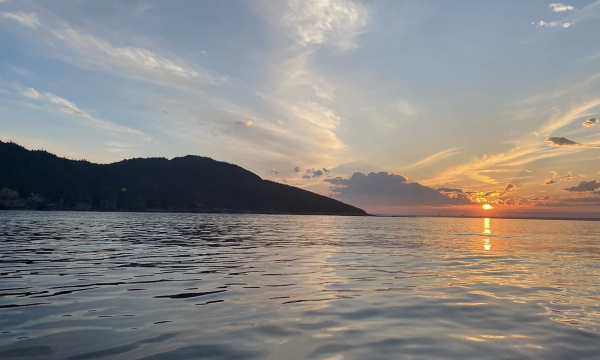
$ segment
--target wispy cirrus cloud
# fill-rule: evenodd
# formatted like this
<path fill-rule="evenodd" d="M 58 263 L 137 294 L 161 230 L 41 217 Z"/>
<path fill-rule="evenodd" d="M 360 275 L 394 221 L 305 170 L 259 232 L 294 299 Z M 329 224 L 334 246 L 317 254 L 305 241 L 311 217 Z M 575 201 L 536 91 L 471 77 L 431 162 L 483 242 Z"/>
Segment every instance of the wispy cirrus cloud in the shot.
<path fill-rule="evenodd" d="M 352 160 L 349 147 L 338 137 L 338 132 L 346 120 L 339 114 L 340 102 L 336 93 L 336 86 L 330 81 L 329 74 L 319 71 L 317 57 L 327 49 L 349 50 L 358 46 L 357 36 L 366 30 L 369 11 L 368 7 L 352 0 L 290 0 L 278 2 L 266 2 L 259 6 L 262 14 L 269 14 L 265 21 L 273 27 L 270 32 L 283 46 L 273 50 L 265 64 L 264 75 L 260 91 L 256 92 L 273 116 L 272 120 L 257 121 L 252 134 L 247 135 L 266 137 L 257 147 L 273 146 L 278 148 L 279 157 L 273 165 L 284 169 L 283 157 L 290 157 L 289 162 L 305 169 L 319 169 L 332 167 Z M 337 56 L 347 56 L 346 51 Z M 316 181 L 311 174 L 310 181 Z"/>
<path fill-rule="evenodd" d="M 545 124 L 540 128 L 539 133 L 546 135 L 549 135 L 550 133 L 570 124 L 584 116 L 589 115 L 592 110 L 600 106 L 600 98 L 596 99 L 590 100 L 580 104 L 572 108 L 568 111 L 564 113 L 558 115 L 552 118 Z"/>
<path fill-rule="evenodd" d="M 537 160 L 555 157 L 563 155 L 571 149 L 561 148 L 551 149 L 544 149 L 534 142 L 529 144 L 523 144 L 506 152 L 489 155 L 485 155 L 474 159 L 466 163 L 445 170 L 431 178 L 420 182 L 429 186 L 439 184 L 443 184 L 456 181 L 464 177 L 484 183 L 493 184 L 500 183 L 489 175 L 490 171 L 494 172 L 508 170 L 514 171 L 518 167 L 527 165 Z"/>
<path fill-rule="evenodd" d="M 408 168 L 418 168 L 426 166 L 431 165 L 439 161 L 458 154 L 461 152 L 461 148 L 452 148 L 450 149 L 442 150 L 427 157 L 409 166 Z"/>
<path fill-rule="evenodd" d="M 109 141 L 111 142 L 106 142 L 104 143 L 105 149 L 106 152 L 118 154 L 121 153 L 126 153 L 130 151 L 132 149 L 133 145 L 115 141 Z"/>
<path fill-rule="evenodd" d="M 22 25 L 27 27 L 34 28 L 41 26 L 38 15 L 35 13 L 27 13 L 18 11 L 16 12 L 0 12 L 0 16 L 1 18 L 13 20 L 18 22 Z"/>
<path fill-rule="evenodd" d="M 89 124 L 93 125 L 99 128 L 112 132 L 124 133 L 139 136 L 148 141 L 151 139 L 147 134 L 139 130 L 134 129 L 114 123 L 101 120 L 96 117 L 89 112 L 81 109 L 75 104 L 72 102 L 55 94 L 47 92 L 39 92 L 32 88 L 24 88 L 18 85 L 13 85 L 21 94 L 23 96 L 33 100 L 42 102 L 48 105 L 53 109 L 61 113 L 85 120 Z"/>
<path fill-rule="evenodd" d="M 562 20 L 564 21 L 578 23 L 582 23 L 600 18 L 600 0 L 596 0 L 596 1 L 586 6 L 571 14 L 567 17 Z"/>
<path fill-rule="evenodd" d="M 547 134 L 547 141 L 552 147 L 543 147 L 544 142 L 537 137 L 526 137 L 518 142 L 518 146 L 506 152 L 483 156 L 444 171 L 421 182 L 426 185 L 444 184 L 466 177 L 480 182 L 494 184 L 499 182 L 486 174 L 486 170 L 495 170 L 503 168 L 513 168 L 526 165 L 538 160 L 565 155 L 583 148 L 594 148 L 599 146 L 580 144 L 565 138 L 548 136 L 551 133 L 570 124 L 584 116 L 588 115 L 590 111 L 600 106 L 600 99 L 589 100 L 573 107 L 564 113 L 560 113 L 550 119 L 540 127 L 537 133 Z"/>
<path fill-rule="evenodd" d="M 40 28 L 44 31 L 38 31 L 47 44 L 53 44 L 49 49 L 54 55 L 68 62 L 80 67 L 114 74 L 131 79 L 168 86 L 178 86 L 191 85 L 195 83 L 218 85 L 219 80 L 200 67 L 189 65 L 172 55 L 164 55 L 146 48 L 109 42 L 109 41 L 80 29 L 73 27 L 62 21 L 57 22 L 53 14 L 46 14 L 54 20 L 43 25 L 37 13 L 11 12 L 2 12 L 0 17 L 18 21 L 21 25 L 36 29 Z"/>
<path fill-rule="evenodd" d="M 68 27 L 59 29 L 52 29 L 51 33 L 64 45 L 69 54 L 65 59 L 77 65 L 115 73 L 121 76 L 143 81 L 154 82 L 164 85 L 181 85 L 186 81 L 198 81 L 204 83 L 215 84 L 216 80 L 203 70 L 195 69 L 181 61 L 175 61 L 157 53 L 141 47 L 114 45 L 96 36 L 79 31 L 73 28 Z"/>
<path fill-rule="evenodd" d="M 282 18 L 282 23 L 286 25 L 298 43 L 305 46 L 310 45 L 331 44 L 343 50 L 352 49 L 358 46 L 355 40 L 356 36 L 364 32 L 368 22 L 369 11 L 365 6 L 351 0 L 287 0 L 288 7 Z"/>

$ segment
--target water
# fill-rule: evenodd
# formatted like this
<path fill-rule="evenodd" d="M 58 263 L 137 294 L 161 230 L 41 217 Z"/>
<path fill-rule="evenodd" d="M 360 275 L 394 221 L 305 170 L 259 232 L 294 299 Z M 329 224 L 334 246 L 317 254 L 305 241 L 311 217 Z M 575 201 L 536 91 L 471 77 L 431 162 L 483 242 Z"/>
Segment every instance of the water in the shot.
<path fill-rule="evenodd" d="M 297 216 L 25 212 L 0 212 L 0 358 L 57 359 L 426 359 L 600 359 L 600 222 L 522 220 Z"/>

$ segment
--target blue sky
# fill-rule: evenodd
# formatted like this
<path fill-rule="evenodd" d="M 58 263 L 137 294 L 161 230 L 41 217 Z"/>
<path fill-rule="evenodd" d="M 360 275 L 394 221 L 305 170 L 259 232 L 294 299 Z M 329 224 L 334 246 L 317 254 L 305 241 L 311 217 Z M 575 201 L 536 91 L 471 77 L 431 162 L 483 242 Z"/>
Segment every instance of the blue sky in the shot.
<path fill-rule="evenodd" d="M 106 163 L 132 157 L 200 155 L 238 164 L 266 178 L 336 197 L 374 212 L 399 213 L 462 212 L 479 207 L 485 201 L 507 211 L 546 212 L 598 212 L 600 207 L 595 180 L 599 175 L 600 137 L 596 123 L 600 110 L 600 1 L 570 1 L 564 4 L 545 1 L 375 1 L 343 0 L 230 1 L 0 0 L 0 139 L 18 142 L 29 148 L 42 148 L 63 156 Z"/>

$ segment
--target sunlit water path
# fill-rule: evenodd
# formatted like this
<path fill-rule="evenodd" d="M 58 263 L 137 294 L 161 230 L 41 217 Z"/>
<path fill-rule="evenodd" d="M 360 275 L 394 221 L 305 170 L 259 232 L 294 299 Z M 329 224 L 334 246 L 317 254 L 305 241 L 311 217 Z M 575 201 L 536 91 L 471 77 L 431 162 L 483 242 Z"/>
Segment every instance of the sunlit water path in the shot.
<path fill-rule="evenodd" d="M 600 223 L 572 221 L 297 216 L 24 212 L 0 212 L 0 358 L 55 359 L 404 359 L 600 359 Z"/>

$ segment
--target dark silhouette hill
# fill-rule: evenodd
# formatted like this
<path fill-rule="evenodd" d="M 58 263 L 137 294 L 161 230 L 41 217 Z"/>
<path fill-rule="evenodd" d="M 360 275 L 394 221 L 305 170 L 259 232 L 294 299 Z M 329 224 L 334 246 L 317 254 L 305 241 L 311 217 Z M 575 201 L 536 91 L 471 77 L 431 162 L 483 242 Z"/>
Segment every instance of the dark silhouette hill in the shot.
<path fill-rule="evenodd" d="M 89 210 L 110 211 L 237 212 L 314 214 L 367 215 L 363 210 L 312 192 L 262 179 L 258 176 L 238 166 L 199 156 L 178 157 L 171 160 L 163 158 L 141 158 L 126 160 L 110 164 L 98 164 L 61 158 L 45 151 L 30 151 L 18 144 L 0 142 L 0 208 L 9 209 Z"/>

